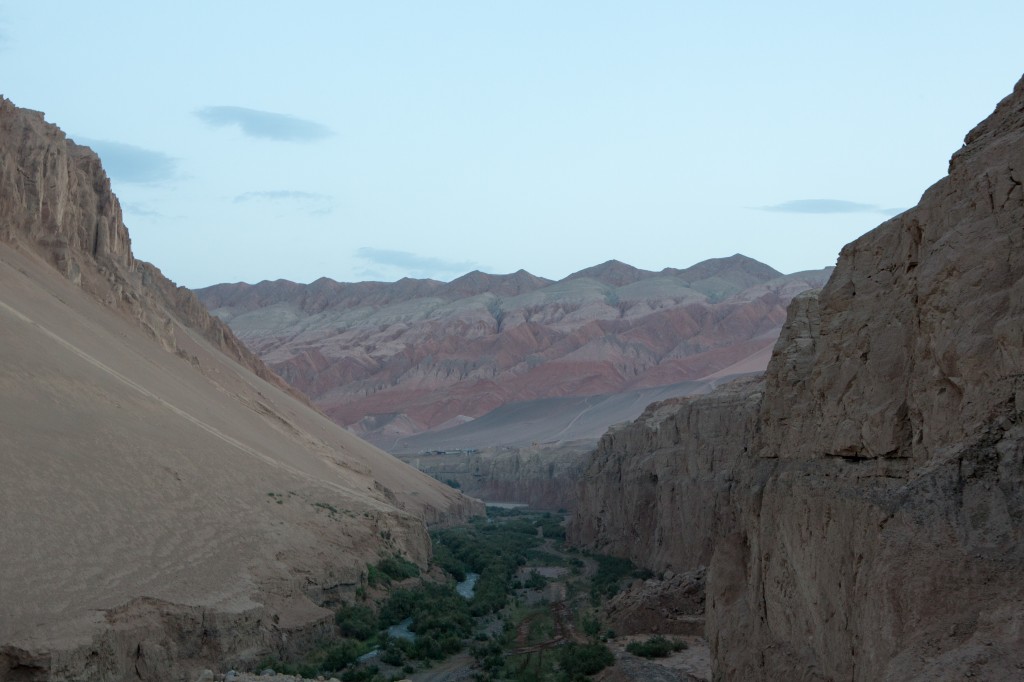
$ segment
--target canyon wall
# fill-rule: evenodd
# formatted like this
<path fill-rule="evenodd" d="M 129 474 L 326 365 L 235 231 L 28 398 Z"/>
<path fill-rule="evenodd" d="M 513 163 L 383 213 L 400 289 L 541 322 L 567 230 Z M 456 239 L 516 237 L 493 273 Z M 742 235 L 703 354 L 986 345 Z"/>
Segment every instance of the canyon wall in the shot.
<path fill-rule="evenodd" d="M 747 378 L 731 383 L 708 395 L 668 400 L 652 404 L 636 421 L 610 429 L 601 439 L 582 475 L 570 530 L 570 540 L 601 553 L 626 557 L 635 563 L 658 572 L 670 570 L 677 573 L 695 570 L 710 563 L 715 533 L 736 464 L 743 455 L 761 400 L 763 381 L 759 378 Z"/>
<path fill-rule="evenodd" d="M 505 446 L 468 451 L 436 452 L 419 455 L 396 455 L 402 460 L 441 481 L 456 485 L 463 493 L 490 503 L 506 503 L 523 504 L 535 509 L 556 510 L 572 508 L 576 502 L 577 483 L 583 468 L 594 445 L 594 441 L 577 441 L 560 444 L 542 444 L 520 447 Z"/>
<path fill-rule="evenodd" d="M 680 478 L 639 482 L 625 472 L 651 470 L 652 436 L 665 424 L 685 419 L 698 425 L 717 414 L 714 398 L 688 402 L 652 426 L 633 425 L 638 445 L 599 455 L 587 472 L 579 498 L 599 500 L 615 491 L 626 500 L 618 514 L 637 520 L 659 517 L 655 524 L 672 524 L 678 549 L 668 553 L 660 536 L 622 519 L 611 525 L 595 503 L 580 506 L 570 534 L 579 541 L 627 554 L 650 567 L 703 564 L 710 554 L 707 582 L 707 634 L 713 650 L 716 680 L 1020 680 L 1024 665 L 1024 401 L 1024 79 L 990 116 L 969 133 L 950 163 L 948 176 L 926 191 L 918 205 L 843 248 L 835 273 L 819 294 L 805 294 L 795 299 L 768 368 L 757 414 L 731 434 L 712 433 L 694 443 L 671 443 L 661 458 Z M 659 508 L 672 486 L 702 490 L 704 510 L 689 510 L 684 499 Z M 722 485 L 706 487 L 707 450 L 722 445 L 714 460 Z M 627 487 L 624 495 L 611 486 L 618 480 Z M 630 536 L 640 540 L 634 549 L 624 544 Z"/>

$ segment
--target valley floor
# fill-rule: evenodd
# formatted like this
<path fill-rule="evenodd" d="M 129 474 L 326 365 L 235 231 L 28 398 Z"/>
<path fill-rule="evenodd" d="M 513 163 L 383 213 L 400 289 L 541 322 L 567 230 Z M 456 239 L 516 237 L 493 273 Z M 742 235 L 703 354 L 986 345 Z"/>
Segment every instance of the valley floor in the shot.
<path fill-rule="evenodd" d="M 613 614 L 606 608 L 610 598 L 626 585 L 639 586 L 644 575 L 625 560 L 586 554 L 566 546 L 561 515 L 488 507 L 489 516 L 467 526 L 434 532 L 435 564 L 425 576 L 413 575 L 411 566 L 390 558 L 368 568 L 364 605 L 378 614 L 359 644 L 352 638 L 327 643 L 303 661 L 265 661 L 249 672 L 209 673 L 205 679 L 241 682 L 295 682 L 301 680 L 338 680 L 342 682 L 383 682 L 402 679 L 417 682 L 502 681 L 559 682 L 589 678 L 602 682 L 686 682 L 711 679 L 708 643 L 700 636 L 661 637 L 657 632 L 616 635 Z M 480 574 L 471 599 L 430 602 L 470 571 Z M 413 633 L 411 641 L 387 636 L 383 629 L 401 617 Z M 359 628 L 344 618 L 354 619 L 359 606 L 339 609 L 338 628 L 350 635 Z M 646 658 L 636 654 L 636 646 L 661 642 L 663 650 Z M 352 662 L 339 665 L 340 643 L 352 643 Z M 356 653 L 374 652 L 354 662 Z"/>

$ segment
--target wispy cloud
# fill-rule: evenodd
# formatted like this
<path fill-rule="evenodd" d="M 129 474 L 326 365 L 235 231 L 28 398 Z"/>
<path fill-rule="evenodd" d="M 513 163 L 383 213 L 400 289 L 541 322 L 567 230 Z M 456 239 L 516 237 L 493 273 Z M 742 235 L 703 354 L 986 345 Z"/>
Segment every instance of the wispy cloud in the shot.
<path fill-rule="evenodd" d="M 898 214 L 905 210 L 900 208 L 883 208 L 877 205 L 834 199 L 805 199 L 787 201 L 779 204 L 757 207 L 757 210 L 777 212 L 808 214 L 835 214 L 858 213 L 879 213 L 891 216 Z"/>
<path fill-rule="evenodd" d="M 284 200 L 307 201 L 328 201 L 332 198 L 327 195 L 301 191 L 283 190 L 270 190 L 268 191 L 252 191 L 237 195 L 234 199 L 234 203 L 240 203 L 257 200 L 279 201 Z"/>
<path fill-rule="evenodd" d="M 144 204 L 138 203 L 126 203 L 122 202 L 122 208 L 126 216 L 144 217 L 151 218 L 166 218 L 165 214 L 149 208 Z"/>
<path fill-rule="evenodd" d="M 454 261 L 433 257 L 419 255 L 404 251 L 381 249 L 363 247 L 356 250 L 357 256 L 374 264 L 402 270 L 406 274 L 410 276 L 426 276 L 443 278 L 452 274 L 459 275 L 479 268 L 479 264 L 469 261 Z"/>
<path fill-rule="evenodd" d="M 235 106 L 209 106 L 196 111 L 195 115 L 207 124 L 215 127 L 238 126 L 245 135 L 255 138 L 297 142 L 309 142 L 327 137 L 332 134 L 330 129 L 319 123 L 289 115 Z"/>
<path fill-rule="evenodd" d="M 77 143 L 91 147 L 99 156 L 105 170 L 112 179 L 130 183 L 156 183 L 173 179 L 177 173 L 178 164 L 176 159 L 164 153 L 114 141 L 85 138 L 76 138 Z"/>
<path fill-rule="evenodd" d="M 271 202 L 279 206 L 283 204 L 293 206 L 298 205 L 312 216 L 324 216 L 333 213 L 333 199 L 330 195 L 292 190 L 267 190 L 246 192 L 235 196 L 233 201 L 240 204 L 254 202 Z"/>

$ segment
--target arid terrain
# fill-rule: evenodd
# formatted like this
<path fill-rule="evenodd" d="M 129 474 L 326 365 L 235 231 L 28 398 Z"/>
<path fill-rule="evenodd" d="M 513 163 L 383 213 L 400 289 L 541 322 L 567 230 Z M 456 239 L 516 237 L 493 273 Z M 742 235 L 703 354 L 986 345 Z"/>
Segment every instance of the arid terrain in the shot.
<path fill-rule="evenodd" d="M 282 281 L 217 285 L 196 291 L 198 298 L 276 372 L 312 399 L 333 420 L 390 452 L 414 453 L 422 450 L 528 444 L 598 438 L 610 424 L 635 418 L 651 400 L 703 391 L 726 375 L 763 371 L 784 318 L 786 305 L 796 293 L 823 285 L 831 269 L 784 275 L 752 259 L 739 255 L 706 261 L 681 270 L 644 271 L 613 260 L 553 282 L 522 271 L 503 276 L 472 272 L 448 283 L 426 280 L 344 283 L 322 278 L 308 285 Z"/>
<path fill-rule="evenodd" d="M 278 379 L 188 292 L 167 281 L 154 266 L 134 259 L 118 203 L 96 156 L 33 113 L 0 99 L 0 523 L 0 680 L 188 680 L 212 662 L 241 662 L 269 651 L 297 648 L 332 621 L 331 607 L 355 591 L 368 561 L 396 552 L 424 565 L 431 551 L 426 525 L 460 522 L 483 507 L 337 427 Z"/>

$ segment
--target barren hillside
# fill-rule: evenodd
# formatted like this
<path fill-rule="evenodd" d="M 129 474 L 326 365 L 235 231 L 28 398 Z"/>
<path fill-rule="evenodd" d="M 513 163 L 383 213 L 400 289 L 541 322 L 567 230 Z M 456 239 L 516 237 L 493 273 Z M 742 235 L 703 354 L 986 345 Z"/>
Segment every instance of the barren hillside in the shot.
<path fill-rule="evenodd" d="M 479 509 L 479 504 L 419 473 L 336 426 L 283 384 L 186 290 L 175 287 L 156 268 L 133 258 L 119 206 L 96 156 L 33 113 L 0 99 L 0 471 L 0 680 L 189 680 L 212 661 L 242 661 L 279 648 L 302 647 L 333 615 L 327 608 L 352 595 L 367 564 L 382 554 L 401 553 L 422 564 L 431 552 L 425 524 L 456 521 Z"/>

